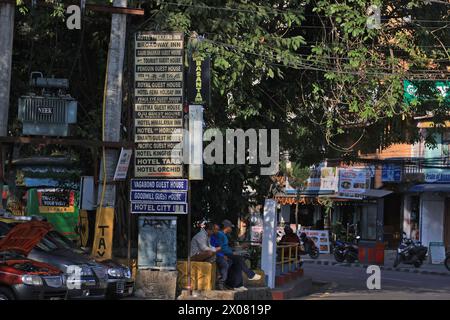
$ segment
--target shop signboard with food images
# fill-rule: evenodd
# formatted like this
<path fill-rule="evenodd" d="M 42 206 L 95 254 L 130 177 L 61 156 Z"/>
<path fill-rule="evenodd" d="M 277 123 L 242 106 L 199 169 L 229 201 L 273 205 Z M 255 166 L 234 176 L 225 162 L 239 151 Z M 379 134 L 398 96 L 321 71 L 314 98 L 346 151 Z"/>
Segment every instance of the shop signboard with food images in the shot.
<path fill-rule="evenodd" d="M 299 233 L 298 234 L 304 233 L 310 238 L 314 241 L 315 245 L 319 248 L 319 252 L 322 254 L 329 254 L 330 252 L 330 247 L 329 232 L 325 230 L 316 230 L 300 229 Z"/>
<path fill-rule="evenodd" d="M 359 199 L 363 198 L 363 194 L 369 188 L 370 184 L 370 173 L 367 169 L 363 168 L 339 168 L 339 185 L 338 192 L 340 198 Z"/>
<path fill-rule="evenodd" d="M 332 194 L 336 192 L 338 188 L 338 175 L 339 169 L 335 167 L 319 167 L 311 169 L 309 178 L 307 179 L 305 189 L 300 194 Z M 286 194 L 296 194 L 297 190 L 287 185 L 286 190 Z"/>

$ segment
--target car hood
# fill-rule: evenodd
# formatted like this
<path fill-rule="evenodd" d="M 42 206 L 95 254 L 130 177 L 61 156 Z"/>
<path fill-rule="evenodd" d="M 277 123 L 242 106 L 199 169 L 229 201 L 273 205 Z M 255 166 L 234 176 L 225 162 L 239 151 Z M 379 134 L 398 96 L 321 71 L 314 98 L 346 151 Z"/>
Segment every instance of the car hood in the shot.
<path fill-rule="evenodd" d="M 87 256 L 74 252 L 68 249 L 56 249 L 48 252 L 37 248 L 30 252 L 29 257 L 36 260 L 40 261 L 44 261 L 52 265 L 57 266 L 60 270 L 65 271 L 66 267 L 70 265 L 79 265 L 98 266 L 98 264 Z"/>
<path fill-rule="evenodd" d="M 42 239 L 48 232 L 52 230 L 52 226 L 48 222 L 40 221 L 33 221 L 25 223 L 19 224 L 15 226 L 8 232 L 4 238 L 0 240 L 0 251 L 10 251 L 17 252 L 26 256 L 30 253 L 33 249 Z"/>

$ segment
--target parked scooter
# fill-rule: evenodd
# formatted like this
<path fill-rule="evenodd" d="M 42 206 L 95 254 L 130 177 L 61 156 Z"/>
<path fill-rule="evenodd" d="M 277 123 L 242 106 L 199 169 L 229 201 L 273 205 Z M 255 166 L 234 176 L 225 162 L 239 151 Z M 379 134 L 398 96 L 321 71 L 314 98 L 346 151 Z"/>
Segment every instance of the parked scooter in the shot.
<path fill-rule="evenodd" d="M 397 254 L 396 258 L 394 262 L 394 267 L 396 267 L 401 263 L 414 265 L 414 267 L 419 268 L 423 263 L 426 258 L 427 251 L 427 247 L 423 246 L 419 241 L 415 241 L 406 237 L 406 233 L 404 231 L 402 234 L 402 239 L 398 249 L 397 250 Z"/>
<path fill-rule="evenodd" d="M 305 234 L 304 232 L 300 234 L 300 241 L 304 248 L 304 250 L 303 254 L 309 254 L 309 256 L 313 259 L 317 259 L 319 256 L 319 249 L 316 245 L 314 241 Z"/>
<path fill-rule="evenodd" d="M 358 260 L 359 251 L 358 242 L 360 238 L 360 236 L 356 236 L 354 241 L 353 243 L 336 240 L 334 244 L 334 248 L 333 253 L 336 261 L 338 262 L 342 262 L 346 261 L 350 263 L 352 263 Z"/>

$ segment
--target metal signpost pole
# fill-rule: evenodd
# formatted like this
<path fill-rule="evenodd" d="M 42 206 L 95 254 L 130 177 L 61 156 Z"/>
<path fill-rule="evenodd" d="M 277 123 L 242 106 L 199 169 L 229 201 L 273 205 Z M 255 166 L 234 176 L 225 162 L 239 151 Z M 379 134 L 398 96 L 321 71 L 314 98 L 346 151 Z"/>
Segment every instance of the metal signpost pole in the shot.
<path fill-rule="evenodd" d="M 192 209 L 191 200 L 191 182 L 192 181 L 188 180 L 188 215 L 187 219 L 188 223 L 187 232 L 187 254 L 188 252 L 187 261 L 187 285 L 188 295 L 191 296 L 192 294 L 191 273 L 191 259 L 190 255 L 191 239 L 191 232 L 192 224 L 191 220 L 192 216 L 191 207 Z"/>

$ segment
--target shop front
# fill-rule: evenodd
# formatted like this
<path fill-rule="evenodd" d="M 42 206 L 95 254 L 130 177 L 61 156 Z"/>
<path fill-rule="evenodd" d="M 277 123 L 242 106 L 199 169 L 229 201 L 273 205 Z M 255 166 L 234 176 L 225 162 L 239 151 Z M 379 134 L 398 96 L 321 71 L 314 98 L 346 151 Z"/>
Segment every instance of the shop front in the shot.
<path fill-rule="evenodd" d="M 405 197 L 404 222 L 404 231 L 412 238 L 416 240 L 420 240 L 427 248 L 431 242 L 437 242 L 444 243 L 447 248 L 450 248 L 450 184 L 421 184 L 413 186 Z"/>

